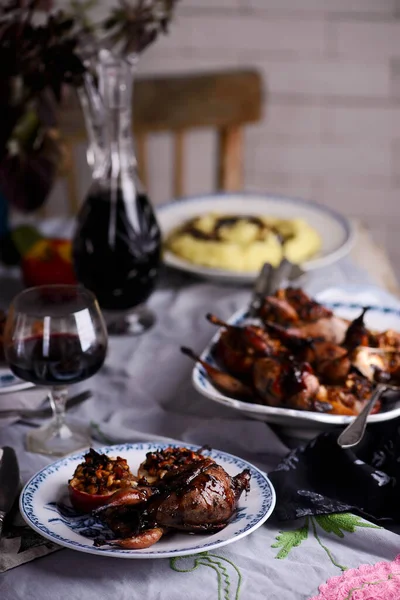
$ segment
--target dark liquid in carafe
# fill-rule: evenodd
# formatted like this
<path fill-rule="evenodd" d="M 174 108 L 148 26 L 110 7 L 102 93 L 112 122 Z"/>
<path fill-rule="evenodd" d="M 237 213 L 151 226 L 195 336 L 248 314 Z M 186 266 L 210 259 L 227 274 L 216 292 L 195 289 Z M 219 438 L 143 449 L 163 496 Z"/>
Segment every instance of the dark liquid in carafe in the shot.
<path fill-rule="evenodd" d="M 151 206 L 146 195 L 137 193 L 133 199 L 126 199 L 119 189 L 111 199 L 111 192 L 92 193 L 87 198 L 78 219 L 78 223 L 73 242 L 73 256 L 76 275 L 78 280 L 96 295 L 101 307 L 106 310 L 127 310 L 145 302 L 154 289 L 161 261 L 161 238 L 160 231 Z"/>

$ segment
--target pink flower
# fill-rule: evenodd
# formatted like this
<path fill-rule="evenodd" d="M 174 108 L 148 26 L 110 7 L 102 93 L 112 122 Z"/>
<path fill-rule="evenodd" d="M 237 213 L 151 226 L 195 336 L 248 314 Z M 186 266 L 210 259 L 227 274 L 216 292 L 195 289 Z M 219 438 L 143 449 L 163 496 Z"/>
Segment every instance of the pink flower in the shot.
<path fill-rule="evenodd" d="M 334 577 L 330 579 L 319 587 L 319 595 L 313 597 L 309 600 L 398 600 L 400 597 L 400 556 L 399 554 L 393 562 L 381 562 L 374 565 L 362 565 L 358 568 L 349 570 L 340 576 Z"/>

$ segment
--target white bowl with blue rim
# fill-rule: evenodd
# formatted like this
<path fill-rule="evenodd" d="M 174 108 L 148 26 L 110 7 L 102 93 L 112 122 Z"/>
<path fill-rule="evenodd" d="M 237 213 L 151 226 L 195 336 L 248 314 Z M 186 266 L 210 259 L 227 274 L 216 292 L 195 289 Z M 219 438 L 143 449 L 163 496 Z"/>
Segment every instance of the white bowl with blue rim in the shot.
<path fill-rule="evenodd" d="M 353 420 L 353 416 L 338 415 L 269 406 L 256 403 L 246 402 L 229 397 L 217 389 L 208 378 L 204 368 L 197 361 L 192 372 L 192 382 L 197 391 L 210 400 L 224 405 L 245 416 L 280 426 L 284 428 L 285 433 L 294 437 L 307 439 L 322 431 L 347 425 Z M 325 290 L 316 296 L 317 300 L 333 310 L 335 314 L 346 319 L 354 320 L 365 306 L 371 306 L 365 317 L 366 324 L 371 330 L 384 331 L 390 329 L 400 332 L 400 304 L 398 300 L 389 294 L 371 286 L 365 289 L 350 286 L 346 288 L 333 288 Z M 387 421 L 400 416 L 400 394 L 392 395 L 390 401 L 384 402 L 381 411 L 368 417 L 367 423 L 372 424 Z M 221 331 L 219 329 L 201 354 L 201 358 L 212 365 L 217 366 L 213 351 Z M 240 324 L 246 320 L 247 308 L 242 308 L 227 321 L 232 324 Z"/>
<path fill-rule="evenodd" d="M 189 197 L 164 204 L 156 207 L 157 217 L 164 238 L 175 229 L 191 218 L 207 213 L 212 212 L 223 214 L 248 215 L 257 216 L 261 215 L 278 217 L 287 219 L 302 218 L 319 233 L 322 243 L 320 251 L 313 257 L 300 266 L 307 271 L 328 266 L 334 263 L 348 254 L 354 243 L 354 228 L 348 219 L 333 209 L 308 200 L 275 195 L 240 192 L 241 193 L 222 193 Z M 179 257 L 166 249 L 163 255 L 164 263 L 168 266 L 198 276 L 210 279 L 235 283 L 249 283 L 253 282 L 258 273 L 242 273 L 196 265 Z"/>

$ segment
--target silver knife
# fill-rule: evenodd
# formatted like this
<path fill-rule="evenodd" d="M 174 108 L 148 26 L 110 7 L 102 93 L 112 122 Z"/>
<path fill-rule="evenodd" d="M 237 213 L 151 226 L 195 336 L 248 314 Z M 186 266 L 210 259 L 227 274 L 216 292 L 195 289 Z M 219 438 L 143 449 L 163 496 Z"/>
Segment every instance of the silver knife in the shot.
<path fill-rule="evenodd" d="M 8 410 L 0 411 L 0 418 L 7 418 L 14 417 L 23 419 L 34 418 L 44 418 L 52 415 L 52 411 L 50 405 L 49 407 L 38 409 L 12 409 Z M 89 390 L 87 390 L 67 399 L 66 406 L 66 411 L 73 407 L 81 403 L 92 396 L 92 392 Z"/>
<path fill-rule="evenodd" d="M 249 316 L 253 317 L 257 315 L 258 311 L 262 304 L 265 296 L 274 294 L 285 281 L 291 281 L 299 278 L 306 273 L 298 266 L 291 263 L 285 257 L 277 267 L 273 267 L 268 263 L 264 264 L 255 282 L 249 307 Z"/>
<path fill-rule="evenodd" d="M 264 263 L 264 264 L 258 276 L 257 277 L 253 287 L 252 296 L 249 306 L 249 310 L 248 313 L 250 317 L 256 316 L 264 298 L 273 267 L 268 263 Z"/>
<path fill-rule="evenodd" d="M 268 288 L 266 291 L 266 295 L 274 295 L 281 286 L 284 281 L 290 280 L 291 273 L 293 269 L 293 264 L 285 258 L 283 258 L 279 265 L 275 267 L 272 271 L 268 284 Z"/>
<path fill-rule="evenodd" d="M 2 531 L 4 520 L 6 516 L 11 509 L 18 494 L 20 483 L 20 477 L 17 457 L 13 448 L 6 446 L 0 449 L 0 537 Z"/>

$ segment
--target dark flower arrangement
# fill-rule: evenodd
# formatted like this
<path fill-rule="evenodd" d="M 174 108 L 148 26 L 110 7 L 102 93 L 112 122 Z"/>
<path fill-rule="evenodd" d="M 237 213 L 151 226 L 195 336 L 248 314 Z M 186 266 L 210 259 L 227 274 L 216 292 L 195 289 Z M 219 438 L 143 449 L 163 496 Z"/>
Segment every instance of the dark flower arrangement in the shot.
<path fill-rule="evenodd" d="M 100 48 L 112 49 L 121 55 L 138 54 L 155 41 L 158 35 L 167 31 L 177 0 L 120 0 L 103 22 L 94 25 L 88 15 L 95 0 L 72 0 L 69 11 L 53 11 L 52 0 L 3 0 L 0 10 L 0 138 L 0 193 L 8 204 L 24 211 L 34 211 L 45 202 L 60 169 L 66 166 L 67 158 L 60 133 L 57 128 L 57 115 L 68 87 L 76 88 L 82 85 L 84 72 L 91 67 L 92 61 Z"/>

